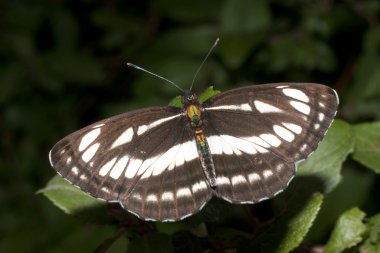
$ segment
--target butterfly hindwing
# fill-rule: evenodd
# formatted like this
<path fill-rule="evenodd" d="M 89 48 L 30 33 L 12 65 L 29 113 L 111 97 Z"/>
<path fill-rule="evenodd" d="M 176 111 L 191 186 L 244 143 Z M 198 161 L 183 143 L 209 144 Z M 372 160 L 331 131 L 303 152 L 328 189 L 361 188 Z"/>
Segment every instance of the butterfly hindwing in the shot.
<path fill-rule="evenodd" d="M 315 150 L 331 124 L 336 113 L 338 101 L 335 91 L 326 86 L 315 84 L 302 84 L 278 83 L 273 84 L 245 87 L 225 92 L 214 97 L 204 103 L 205 130 L 211 153 L 213 157 L 218 183 L 216 189 L 217 195 L 235 203 L 254 202 L 271 197 L 285 188 L 293 177 L 295 172 L 294 163 L 304 159 Z"/>
<path fill-rule="evenodd" d="M 123 207 L 144 219 L 159 220 L 175 220 L 180 219 L 199 210 L 211 197 L 212 193 L 207 184 L 199 161 L 193 136 L 184 125 L 184 120 L 181 116 L 181 109 L 170 107 L 154 107 L 130 112 L 98 122 L 71 134 L 60 141 L 51 149 L 50 158 L 52 166 L 64 177 L 70 182 L 93 196 L 112 202 L 120 202 Z"/>

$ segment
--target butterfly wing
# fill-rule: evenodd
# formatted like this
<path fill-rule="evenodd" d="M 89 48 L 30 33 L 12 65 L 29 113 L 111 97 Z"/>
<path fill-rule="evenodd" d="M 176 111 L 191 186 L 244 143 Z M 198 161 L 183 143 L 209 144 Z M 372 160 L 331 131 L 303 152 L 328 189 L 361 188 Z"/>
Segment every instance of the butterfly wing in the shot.
<path fill-rule="evenodd" d="M 50 161 L 53 168 L 67 180 L 92 196 L 112 202 L 120 202 L 123 207 L 143 219 L 150 220 L 178 220 L 200 210 L 213 194 L 207 183 L 200 165 L 193 136 L 185 124 L 181 109 L 172 107 L 152 107 L 123 114 L 95 123 L 76 132 L 64 138 L 53 147 L 50 153 Z"/>
<path fill-rule="evenodd" d="M 295 163 L 306 158 L 316 149 L 332 122 L 337 110 L 338 98 L 334 90 L 326 86 L 317 84 L 300 84 L 278 83 L 264 85 L 250 86 L 228 91 L 211 98 L 203 104 L 207 139 L 214 162 L 217 178 L 216 194 L 233 203 L 250 203 L 259 201 L 273 196 L 285 188 L 293 177 L 295 173 Z"/>

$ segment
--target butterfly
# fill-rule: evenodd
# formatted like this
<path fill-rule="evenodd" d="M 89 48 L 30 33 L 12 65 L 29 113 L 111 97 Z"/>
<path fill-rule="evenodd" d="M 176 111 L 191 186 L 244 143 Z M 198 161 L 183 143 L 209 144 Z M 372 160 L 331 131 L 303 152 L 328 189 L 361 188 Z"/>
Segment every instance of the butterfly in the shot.
<path fill-rule="evenodd" d="M 254 203 L 273 197 L 285 189 L 295 174 L 297 162 L 305 159 L 315 150 L 330 126 L 336 114 L 338 105 L 338 97 L 335 91 L 328 86 L 310 83 L 274 83 L 270 84 L 248 86 L 230 90 L 216 95 L 201 103 L 197 95 L 189 91 L 185 92 L 181 98 L 182 107 L 167 106 L 151 107 L 128 112 L 95 123 L 73 133 L 59 141 L 52 149 L 49 155 L 51 166 L 62 176 L 70 182 L 96 198 L 119 203 L 125 209 L 144 220 L 169 221 L 181 220 L 201 210 L 208 201 L 214 196 L 235 204 Z"/>

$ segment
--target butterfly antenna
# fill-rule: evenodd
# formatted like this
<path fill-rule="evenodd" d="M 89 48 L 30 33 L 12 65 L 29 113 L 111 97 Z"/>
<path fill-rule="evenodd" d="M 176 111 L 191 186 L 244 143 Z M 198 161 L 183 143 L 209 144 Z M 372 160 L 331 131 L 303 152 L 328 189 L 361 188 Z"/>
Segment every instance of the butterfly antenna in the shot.
<path fill-rule="evenodd" d="M 161 79 L 171 84 L 183 92 L 185 91 L 172 81 L 159 75 L 149 71 L 143 68 L 128 62 L 127 64 L 126 62 L 127 66 L 128 66 L 136 69 L 147 73 L 151 75 Z"/>
<path fill-rule="evenodd" d="M 196 71 L 194 76 L 190 87 L 190 91 L 191 91 L 196 78 L 200 70 L 203 66 L 205 62 L 208 58 L 213 50 L 217 45 L 219 41 L 219 38 L 217 38 L 212 46 L 205 57 Z"/>

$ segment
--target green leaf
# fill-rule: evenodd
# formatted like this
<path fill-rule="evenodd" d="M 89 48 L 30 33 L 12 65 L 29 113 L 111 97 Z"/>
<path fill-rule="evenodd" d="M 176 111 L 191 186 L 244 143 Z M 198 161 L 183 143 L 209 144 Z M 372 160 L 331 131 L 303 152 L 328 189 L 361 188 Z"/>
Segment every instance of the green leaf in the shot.
<path fill-rule="evenodd" d="M 182 108 L 183 106 L 182 101 L 181 103 L 181 98 L 182 96 L 180 95 L 178 96 L 177 96 L 174 98 L 169 102 L 169 106 L 172 106 Z"/>
<path fill-rule="evenodd" d="M 356 206 L 365 206 L 372 194 L 376 180 L 372 172 L 368 170 L 364 171 L 358 170 L 355 163 L 344 164 L 344 168 L 342 171 L 342 180 L 332 192 L 325 196 L 324 202 L 313 227 L 307 237 L 307 242 L 311 244 L 317 243 L 326 240 L 326 235 L 330 233 L 340 215 L 345 211 Z M 354 193 L 352 190 L 354 185 Z"/>
<path fill-rule="evenodd" d="M 338 220 L 336 225 L 326 246 L 324 253 L 337 253 L 342 252 L 346 249 L 350 248 L 358 244 L 362 239 L 362 234 L 365 232 L 366 228 L 362 221 L 365 216 L 365 213 L 361 211 L 357 208 L 352 208 L 341 215 L 341 216 Z"/>
<path fill-rule="evenodd" d="M 378 173 L 380 173 L 380 122 L 376 122 L 374 123 L 367 123 L 355 125 L 353 128 L 353 131 L 355 139 L 355 147 L 353 155 L 354 159 L 359 162 Z"/>
<path fill-rule="evenodd" d="M 288 204 L 288 208 L 275 222 L 271 224 L 271 227 L 243 251 L 246 252 L 268 252 L 287 253 L 299 246 L 309 230 L 313 223 L 323 202 L 323 194 L 317 193 L 304 199 L 305 196 L 300 197 L 298 196 L 292 199 Z"/>
<path fill-rule="evenodd" d="M 199 95 L 199 102 L 202 103 L 214 96 L 222 92 L 218 90 L 214 90 L 213 86 L 210 86 Z"/>
<path fill-rule="evenodd" d="M 174 249 L 171 243 L 171 239 L 169 235 L 158 233 L 153 233 L 142 236 L 130 241 L 130 242 L 128 250 L 129 253 L 163 253 L 174 253 Z"/>
<path fill-rule="evenodd" d="M 306 176 L 316 176 L 324 183 L 323 190 L 325 192 L 329 192 L 335 188 L 337 184 L 341 181 L 341 177 L 340 173 L 342 164 L 346 159 L 346 158 L 353 150 L 354 143 L 351 128 L 351 126 L 342 120 L 335 120 L 332 126 L 316 151 L 302 164 L 298 168 L 297 176 L 301 175 Z"/>
<path fill-rule="evenodd" d="M 213 86 L 210 86 L 199 95 L 199 102 L 202 103 L 209 99 L 210 98 L 220 93 L 220 91 L 218 90 L 214 90 Z M 183 106 L 181 99 L 182 96 L 177 96 L 171 100 L 169 104 L 169 106 L 172 106 L 182 108 Z"/>
<path fill-rule="evenodd" d="M 360 252 L 373 253 L 378 253 L 378 252 L 380 248 L 380 214 L 377 214 L 369 219 L 366 225 L 367 225 L 366 239 L 360 248 Z"/>
<path fill-rule="evenodd" d="M 56 175 L 50 180 L 45 188 L 39 190 L 37 193 L 42 193 L 52 202 L 66 213 L 68 214 L 72 214 L 84 211 L 86 209 L 88 209 L 105 206 L 105 202 L 96 199 L 85 193 L 79 189 L 75 187 L 58 175 Z"/>

